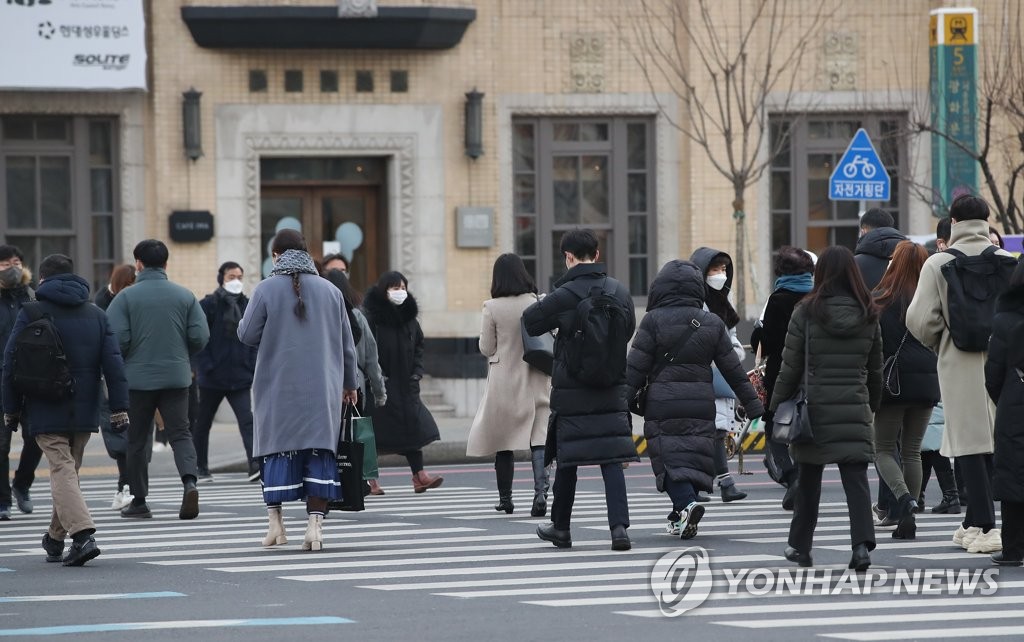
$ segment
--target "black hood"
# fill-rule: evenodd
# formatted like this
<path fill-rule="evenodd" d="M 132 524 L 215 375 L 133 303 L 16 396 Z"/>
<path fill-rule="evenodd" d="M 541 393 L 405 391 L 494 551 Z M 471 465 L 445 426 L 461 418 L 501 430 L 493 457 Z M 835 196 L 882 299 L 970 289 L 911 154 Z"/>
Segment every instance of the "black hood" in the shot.
<path fill-rule="evenodd" d="M 373 323 L 386 326 L 399 327 L 407 324 L 418 316 L 418 304 L 410 292 L 403 305 L 396 305 L 391 302 L 385 290 L 375 285 L 368 290 L 363 302 L 363 307 Z"/>
<path fill-rule="evenodd" d="M 590 275 L 603 277 L 607 276 L 606 266 L 602 263 L 580 263 L 568 270 L 553 286 L 559 287 L 581 276 Z"/>
<path fill-rule="evenodd" d="M 648 310 L 652 310 L 657 308 L 674 306 L 703 307 L 706 292 L 703 273 L 699 266 L 690 261 L 682 260 L 674 260 L 667 263 L 658 273 L 651 285 L 648 297 Z"/>
<path fill-rule="evenodd" d="M 885 260 L 890 260 L 896 246 L 900 242 L 908 238 L 893 227 L 883 227 L 870 230 L 859 239 L 856 246 L 855 255 L 865 254 Z"/>
<path fill-rule="evenodd" d="M 37 299 L 50 302 L 67 307 L 75 307 L 90 301 L 90 292 L 88 284 L 82 277 L 74 274 L 62 274 L 48 277 L 41 283 L 36 291 Z"/>
<path fill-rule="evenodd" d="M 728 260 L 726 271 L 727 279 L 724 290 L 727 292 L 731 290 L 731 286 L 733 282 L 734 270 L 733 263 L 729 254 L 725 252 L 712 248 L 706 247 L 700 247 L 691 255 L 690 259 L 701 271 L 702 281 L 706 276 L 710 265 L 716 257 L 723 256 Z"/>

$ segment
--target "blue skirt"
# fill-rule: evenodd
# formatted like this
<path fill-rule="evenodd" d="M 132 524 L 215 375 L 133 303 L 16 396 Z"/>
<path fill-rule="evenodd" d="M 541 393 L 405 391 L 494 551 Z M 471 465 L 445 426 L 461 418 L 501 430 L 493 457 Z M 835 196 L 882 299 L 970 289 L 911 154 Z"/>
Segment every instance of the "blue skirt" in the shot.
<path fill-rule="evenodd" d="M 306 450 L 273 454 L 261 459 L 261 472 L 264 500 L 267 505 L 278 504 L 287 501 L 303 500 L 310 497 L 334 500 L 341 498 L 341 486 L 338 479 L 336 459 L 334 453 L 328 450 Z"/>

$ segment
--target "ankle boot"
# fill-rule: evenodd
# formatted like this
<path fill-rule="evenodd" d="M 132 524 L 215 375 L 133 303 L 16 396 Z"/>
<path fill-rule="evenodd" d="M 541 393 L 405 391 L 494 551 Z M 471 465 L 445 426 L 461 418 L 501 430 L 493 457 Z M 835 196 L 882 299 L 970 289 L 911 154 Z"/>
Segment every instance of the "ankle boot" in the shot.
<path fill-rule="evenodd" d="M 952 466 L 947 465 L 943 467 L 936 467 L 935 470 L 936 477 L 943 494 L 942 501 L 931 509 L 931 513 L 948 514 L 959 514 L 961 511 L 961 504 L 957 481 L 954 474 Z"/>
<path fill-rule="evenodd" d="M 444 479 L 443 477 L 432 477 L 427 474 L 425 470 L 420 470 L 418 473 L 414 474 L 412 478 L 414 493 L 418 494 L 423 493 L 428 489 L 436 489 L 443 483 Z"/>
<path fill-rule="evenodd" d="M 961 511 L 961 505 L 955 489 L 954 491 L 944 494 L 942 501 L 931 509 L 931 513 L 944 514 L 959 514 Z"/>
<path fill-rule="evenodd" d="M 892 537 L 896 539 L 912 540 L 916 539 L 916 518 L 914 513 L 912 513 L 901 519 L 896 528 L 893 532 Z"/>
<path fill-rule="evenodd" d="M 531 510 L 531 516 L 536 517 L 545 517 L 547 509 L 547 498 L 549 486 L 549 478 L 547 470 L 544 465 L 544 457 L 545 453 L 543 448 L 536 448 L 531 450 L 532 462 L 532 467 L 534 479 L 534 493 L 533 504 Z"/>
<path fill-rule="evenodd" d="M 323 540 L 322 525 L 323 515 L 317 514 L 309 514 L 302 550 L 319 551 L 323 549 Z"/>
<path fill-rule="evenodd" d="M 511 514 L 514 510 L 514 506 L 512 500 L 512 486 L 514 471 L 514 460 L 511 456 L 510 452 L 508 457 L 496 457 L 495 462 L 495 469 L 496 481 L 499 497 L 499 501 L 494 507 L 496 511 Z"/>
<path fill-rule="evenodd" d="M 269 547 L 288 543 L 282 516 L 282 509 L 279 507 L 268 508 L 269 525 L 267 534 L 263 541 L 263 547 Z"/>
<path fill-rule="evenodd" d="M 919 505 L 910 493 L 904 493 L 898 500 L 898 511 L 896 517 L 901 521 L 912 515 Z"/>
<path fill-rule="evenodd" d="M 870 558 L 867 544 L 863 543 L 854 546 L 852 556 L 848 568 L 860 572 L 866 571 L 870 565 Z"/>
<path fill-rule="evenodd" d="M 723 503 L 741 500 L 747 497 L 746 493 L 738 490 L 734 484 L 728 486 L 722 485 L 720 490 Z"/>

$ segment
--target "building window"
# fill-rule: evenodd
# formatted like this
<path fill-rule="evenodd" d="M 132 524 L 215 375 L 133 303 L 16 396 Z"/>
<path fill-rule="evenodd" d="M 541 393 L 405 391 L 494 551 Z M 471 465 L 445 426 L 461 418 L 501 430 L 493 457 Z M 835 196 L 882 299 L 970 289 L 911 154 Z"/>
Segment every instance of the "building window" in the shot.
<path fill-rule="evenodd" d="M 373 72 L 368 70 L 360 70 L 356 72 L 356 91 L 362 93 L 370 93 L 374 91 L 374 83 Z"/>
<path fill-rule="evenodd" d="M 635 297 L 646 296 L 651 273 L 654 250 L 651 242 L 654 219 L 653 124 L 650 120 L 623 118 L 596 119 L 517 119 L 513 121 L 513 206 L 516 252 L 521 256 L 542 290 L 551 290 L 554 283 L 566 272 L 559 246 L 560 237 L 565 231 L 580 227 L 593 228 L 600 240 L 601 261 L 607 264 L 610 275 L 625 283 Z"/>
<path fill-rule="evenodd" d="M 405 70 L 392 70 L 390 73 L 390 88 L 392 93 L 406 93 L 408 90 L 408 72 Z"/>
<path fill-rule="evenodd" d="M 285 91 L 291 93 L 301 93 L 303 90 L 303 72 L 300 70 L 286 70 L 284 78 L 285 82 Z"/>
<path fill-rule="evenodd" d="M 893 215 L 897 229 L 906 219 L 907 187 L 898 179 L 907 166 L 905 141 L 899 136 L 901 122 L 906 118 L 896 114 L 868 114 L 861 115 L 786 117 L 773 117 L 770 128 L 771 148 L 780 150 L 770 168 L 770 219 L 771 243 L 773 250 L 785 245 L 795 245 L 818 253 L 830 245 L 843 245 L 854 250 L 859 234 L 859 213 L 875 207 L 885 209 Z M 870 137 L 891 179 L 891 200 L 886 203 L 875 201 L 832 201 L 828 199 L 830 175 L 859 128 L 864 128 Z"/>
<path fill-rule="evenodd" d="M 249 92 L 263 92 L 267 91 L 268 85 L 267 72 L 264 70 L 249 70 Z"/>
<path fill-rule="evenodd" d="M 0 230 L 7 243 L 18 246 L 25 255 L 27 265 L 35 271 L 43 257 L 55 253 L 68 254 L 75 262 L 77 272 L 92 283 L 94 290 L 107 284 L 110 273 L 119 260 L 119 168 L 116 139 L 116 120 L 108 118 L 7 116 L 0 118 L 0 207 Z"/>
<path fill-rule="evenodd" d="M 331 70 L 320 70 L 320 91 L 323 93 L 337 93 L 339 88 L 338 79 L 338 72 Z"/>

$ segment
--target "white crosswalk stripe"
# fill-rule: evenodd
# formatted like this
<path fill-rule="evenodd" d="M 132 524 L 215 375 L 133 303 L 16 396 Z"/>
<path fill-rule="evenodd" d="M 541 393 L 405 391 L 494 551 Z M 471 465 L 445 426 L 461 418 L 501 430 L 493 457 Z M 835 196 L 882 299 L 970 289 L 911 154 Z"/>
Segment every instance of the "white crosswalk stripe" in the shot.
<path fill-rule="evenodd" d="M 782 555 L 791 515 L 779 509 L 777 499 L 753 499 L 730 504 L 710 503 L 696 539 L 683 542 L 664 533 L 669 506 L 665 496 L 650 491 L 630 493 L 632 551 L 611 552 L 603 493 L 580 490 L 573 510 L 573 549 L 562 551 L 536 539 L 535 526 L 547 520 L 529 517 L 530 496 L 524 491 L 513 498 L 527 512 L 508 515 L 492 511 L 493 489 L 448 486 L 423 496 L 398 487 L 382 497 L 369 497 L 363 513 L 331 513 L 325 523 L 325 550 L 317 555 L 299 550 L 305 526 L 304 508 L 296 503 L 284 507 L 289 544 L 268 551 L 260 545 L 266 526 L 259 489 L 239 475 L 219 475 L 214 483 L 200 486 L 201 514 L 195 523 L 176 519 L 182 489 L 176 479 L 154 479 L 147 501 L 156 515 L 150 520 L 125 520 L 108 507 L 114 492 L 109 482 L 87 479 L 81 484 L 98 526 L 97 539 L 103 551 L 100 561 L 194 568 L 211 572 L 257 576 L 262 581 L 345 584 L 386 595 L 412 591 L 437 595 L 437 599 L 512 600 L 540 608 L 599 609 L 637 618 L 664 618 L 650 587 L 651 568 L 664 553 L 699 545 L 709 551 L 713 580 L 692 583 L 711 590 L 706 603 L 685 616 L 707 625 L 758 630 L 812 629 L 815 636 L 853 640 L 891 640 L 893 618 L 899 618 L 901 639 L 940 637 L 1024 636 L 1015 619 L 1024 600 L 1024 574 L 1001 568 L 996 595 L 938 593 L 894 596 L 890 586 L 869 594 L 831 594 L 842 574 L 850 547 L 846 505 L 839 502 L 823 502 L 815 539 L 815 571 L 830 569 L 835 577 L 813 596 L 769 590 L 760 595 L 741 582 L 730 592 L 729 578 L 750 569 L 797 571 Z M 876 562 L 884 551 L 887 565 L 872 567 L 892 575 L 899 569 L 961 569 L 979 571 L 989 568 L 987 556 L 969 554 L 950 542 L 960 516 L 919 514 L 916 541 L 891 540 L 890 529 L 877 529 Z M 40 488 L 34 515 L 19 515 L 0 529 L 0 558 L 40 556 L 39 538 L 49 520 L 50 500 Z M 938 621 L 963 622 L 963 627 L 936 629 Z"/>

